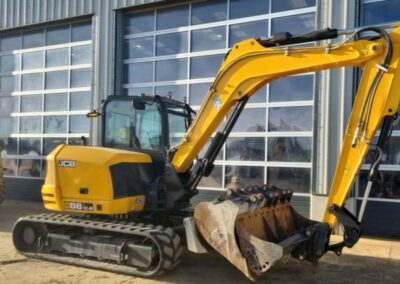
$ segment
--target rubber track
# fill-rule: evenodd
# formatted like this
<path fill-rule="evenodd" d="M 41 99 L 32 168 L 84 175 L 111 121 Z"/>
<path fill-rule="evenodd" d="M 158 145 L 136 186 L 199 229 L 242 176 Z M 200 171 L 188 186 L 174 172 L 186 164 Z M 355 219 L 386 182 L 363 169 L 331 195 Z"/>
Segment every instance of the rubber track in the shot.
<path fill-rule="evenodd" d="M 160 275 L 176 267 L 179 263 L 183 250 L 180 238 L 171 228 L 167 228 L 150 224 L 138 223 L 99 217 L 95 218 L 81 217 L 59 214 L 48 213 L 45 214 L 26 216 L 19 219 L 16 224 L 22 222 L 29 222 L 40 223 L 46 225 L 53 225 L 77 227 L 86 228 L 141 237 L 150 239 L 155 243 L 158 248 L 159 254 L 159 262 L 156 268 L 152 270 L 139 269 L 131 266 L 82 258 L 46 253 L 36 252 L 38 253 L 25 252 L 19 251 L 25 256 L 79 266 L 103 270 L 113 272 L 144 277 L 152 277 Z"/>

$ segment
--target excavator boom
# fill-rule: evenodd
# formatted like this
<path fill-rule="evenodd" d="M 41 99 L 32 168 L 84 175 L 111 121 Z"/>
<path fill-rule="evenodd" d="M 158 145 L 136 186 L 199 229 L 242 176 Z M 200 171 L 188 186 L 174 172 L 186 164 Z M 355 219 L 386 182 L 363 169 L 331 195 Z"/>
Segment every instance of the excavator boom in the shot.
<path fill-rule="evenodd" d="M 361 225 L 352 214 L 344 208 L 345 200 L 366 154 L 378 129 L 382 125 L 381 136 L 376 147 L 380 150 L 390 135 L 391 126 L 395 118 L 400 98 L 398 93 L 400 81 L 400 28 L 395 29 L 389 34 L 383 29 L 373 27 L 357 30 L 344 41 L 334 44 L 319 46 L 278 46 L 290 43 L 302 43 L 314 40 L 337 37 L 337 31 L 333 30 L 318 31 L 301 36 L 282 35 L 269 39 L 251 39 L 235 44 L 226 57 L 198 113 L 186 134 L 181 144 L 176 147 L 172 162 L 177 172 L 186 172 L 201 149 L 227 115 L 228 118 L 224 129 L 216 134 L 205 156 L 191 169 L 192 175 L 191 186 L 194 191 L 201 177 L 210 173 L 217 153 L 222 146 L 247 100 L 251 96 L 260 88 L 271 81 L 291 75 L 345 66 L 363 67 L 363 73 L 346 132 L 344 144 L 332 186 L 323 222 L 314 222 L 299 215 L 290 205 L 291 191 L 280 190 L 270 185 L 231 189 L 217 201 L 201 203 L 196 207 L 194 217 L 198 229 L 205 240 L 251 279 L 261 275 L 274 263 L 289 255 L 315 262 L 327 251 L 331 250 L 340 255 L 343 246 L 352 247 L 358 240 L 361 233 Z M 329 247 L 329 238 L 333 226 L 337 220 L 344 226 L 344 242 Z M 367 32 L 372 33 L 379 37 L 350 41 L 351 38 Z M 369 178 L 372 183 L 379 163 L 378 154 Z"/>

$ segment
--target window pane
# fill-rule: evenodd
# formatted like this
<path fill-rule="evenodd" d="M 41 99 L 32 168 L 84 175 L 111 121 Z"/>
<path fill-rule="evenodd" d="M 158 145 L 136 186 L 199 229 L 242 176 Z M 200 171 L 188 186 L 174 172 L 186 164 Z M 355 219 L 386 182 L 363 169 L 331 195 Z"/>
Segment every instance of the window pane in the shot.
<path fill-rule="evenodd" d="M 40 177 L 41 175 L 41 161 L 39 160 L 25 159 L 20 159 L 19 162 L 19 167 L 18 174 L 19 176 L 34 177 Z"/>
<path fill-rule="evenodd" d="M 18 132 L 17 126 L 18 128 L 18 122 L 16 117 L 0 117 L 0 135 L 1 137 L 5 137 L 9 136 Z"/>
<path fill-rule="evenodd" d="M 227 0 L 214 0 L 214 1 L 195 3 L 192 4 L 191 11 L 191 24 L 194 25 L 226 20 L 227 18 Z"/>
<path fill-rule="evenodd" d="M 2 35 L 0 38 L 0 51 L 4 52 L 7 51 L 11 51 L 16 50 L 21 48 L 21 37 L 20 33 L 15 33 L 17 34 Z"/>
<path fill-rule="evenodd" d="M 238 178 L 237 182 L 241 188 L 252 185 L 260 185 L 264 184 L 264 167 L 250 166 L 225 166 L 225 187 L 228 188 L 232 182 L 232 178 L 236 177 Z"/>
<path fill-rule="evenodd" d="M 132 34 L 146 32 L 153 31 L 154 29 L 154 11 L 150 11 L 150 12 L 141 13 L 130 15 L 125 17 L 125 34 Z"/>
<path fill-rule="evenodd" d="M 191 58 L 190 78 L 203 78 L 212 77 L 216 76 L 217 72 L 221 65 L 222 64 L 224 55 L 212 55 L 210 56 L 204 56 Z"/>
<path fill-rule="evenodd" d="M 389 140 L 385 147 L 383 149 L 383 153 L 381 161 L 382 164 L 399 165 L 400 165 L 400 137 L 398 136 L 392 136 Z M 371 150 L 370 150 L 367 155 L 366 159 L 366 163 L 371 163 L 376 160 L 375 159 L 375 151 Z M 376 143 L 376 141 L 373 142 Z"/>
<path fill-rule="evenodd" d="M 71 88 L 84 87 L 90 87 L 91 83 L 91 69 L 79 69 L 77 70 L 71 70 Z"/>
<path fill-rule="evenodd" d="M 86 117 L 86 115 L 74 115 L 69 117 L 70 121 L 69 126 L 69 133 L 88 133 L 90 130 L 90 123 L 91 119 Z"/>
<path fill-rule="evenodd" d="M 56 71 L 54 72 L 47 72 L 46 75 L 46 89 L 61 89 L 68 88 L 68 71 Z"/>
<path fill-rule="evenodd" d="M 182 32 L 178 33 L 171 33 L 157 36 L 156 39 L 157 51 L 156 49 L 157 56 L 168 55 L 180 53 L 186 53 L 188 49 L 188 42 L 187 36 L 188 38 L 188 33 L 186 32 Z"/>
<path fill-rule="evenodd" d="M 45 116 L 44 119 L 44 133 L 66 133 L 67 131 L 67 116 L 63 115 L 59 116 Z"/>
<path fill-rule="evenodd" d="M 378 24 L 386 22 L 398 21 L 400 20 L 400 16 L 399 12 L 400 8 L 400 2 L 397 0 L 391 0 L 387 1 L 378 1 L 374 3 L 369 3 L 363 4 L 363 25 L 371 25 Z"/>
<path fill-rule="evenodd" d="M 311 152 L 312 138 L 300 137 L 269 137 L 268 140 L 268 161 L 296 162 L 311 162 Z"/>
<path fill-rule="evenodd" d="M 43 73 L 34 73 L 32 74 L 26 74 L 22 75 L 22 91 L 42 90 L 43 88 Z"/>
<path fill-rule="evenodd" d="M 22 56 L 23 61 L 22 68 L 25 70 L 30 69 L 34 69 L 43 68 L 44 60 L 44 55 L 43 51 L 38 51 L 40 52 L 34 52 L 24 53 Z"/>
<path fill-rule="evenodd" d="M 315 0 L 304 0 L 300 1 L 296 0 L 288 0 L 282 1 L 276 0 L 272 0 L 272 12 L 277 12 L 290 10 L 294 9 L 298 9 L 315 6 Z"/>
<path fill-rule="evenodd" d="M 39 47 L 44 46 L 44 30 L 42 29 L 38 30 L 25 32 L 23 34 L 23 47 L 24 49 L 29 48 Z"/>
<path fill-rule="evenodd" d="M 68 94 L 66 93 L 61 93 L 57 94 L 45 94 L 45 98 L 44 96 L 45 102 L 45 111 L 66 111 L 68 108 Z"/>
<path fill-rule="evenodd" d="M 2 76 L 4 77 L 0 77 L 0 92 L 9 92 L 18 91 L 19 81 L 19 76 Z"/>
<path fill-rule="evenodd" d="M 46 44 L 49 45 L 61 44 L 66 43 L 70 41 L 70 25 L 64 25 L 62 26 L 52 27 L 46 29 Z"/>
<path fill-rule="evenodd" d="M 185 79 L 187 78 L 187 59 L 170 59 L 172 60 L 168 60 L 156 61 L 156 81 L 169 81 Z"/>
<path fill-rule="evenodd" d="M 125 45 L 124 49 L 125 53 L 125 59 L 140 58 L 146 57 L 150 57 L 154 56 L 154 36 L 147 36 L 149 37 L 144 37 L 136 38 L 125 40 Z"/>
<path fill-rule="evenodd" d="M 78 145 L 82 146 L 84 145 L 88 145 L 90 144 L 85 144 L 84 143 L 83 139 L 81 138 L 84 137 L 84 138 L 86 142 L 86 143 L 90 142 L 88 141 L 88 137 L 86 136 L 82 136 L 82 137 L 77 138 L 69 138 L 68 141 L 68 145 Z"/>
<path fill-rule="evenodd" d="M 308 13 L 304 14 L 272 19 L 272 34 L 280 32 L 289 32 L 292 34 L 301 34 L 315 30 L 315 13 Z"/>
<path fill-rule="evenodd" d="M 285 107 L 269 108 L 269 118 L 268 131 L 312 131 L 312 125 L 313 111 L 311 106 L 305 106 L 303 107 Z"/>
<path fill-rule="evenodd" d="M 91 22 L 86 22 L 84 23 L 80 23 L 72 24 L 72 42 L 80 41 L 91 40 Z"/>
<path fill-rule="evenodd" d="M 208 177 L 203 177 L 200 182 L 199 185 L 201 187 L 208 187 L 221 188 L 222 186 L 222 166 L 216 165 L 211 173 Z"/>
<path fill-rule="evenodd" d="M 6 176 L 15 176 L 17 173 L 17 160 L 15 159 L 2 159 L 3 174 Z"/>
<path fill-rule="evenodd" d="M 217 27 L 215 28 L 209 28 L 200 30 L 196 30 L 192 31 L 191 38 L 191 52 L 199 51 L 217 49 L 221 49 L 226 47 L 226 27 Z"/>
<path fill-rule="evenodd" d="M 181 101 L 187 102 L 187 89 L 186 85 L 170 85 L 166 86 L 159 86 L 155 87 L 155 94 L 161 96 L 171 96 L 171 98 L 176 100 Z"/>
<path fill-rule="evenodd" d="M 62 48 L 58 49 L 54 49 L 48 50 L 46 52 L 46 67 L 50 67 L 67 66 L 69 65 L 69 49 L 67 48 Z"/>
<path fill-rule="evenodd" d="M 18 97 L 13 96 L 9 96 L 7 97 L 0 97 L 0 113 L 9 113 L 13 112 L 18 111 L 18 106 L 19 108 L 18 101 Z"/>
<path fill-rule="evenodd" d="M 0 73 L 5 72 L 9 72 L 16 71 L 20 69 L 20 55 L 16 54 L 10 54 L 12 55 L 8 55 L 0 56 Z"/>
<path fill-rule="evenodd" d="M 40 95 L 36 96 L 21 96 L 21 112 L 38 112 L 42 111 L 42 96 Z"/>
<path fill-rule="evenodd" d="M 274 81 L 269 84 L 270 88 L 269 95 L 269 102 L 290 101 L 313 100 L 314 79 L 313 81 L 314 75 L 307 75 L 305 76 L 294 76 L 281 79 Z"/>
<path fill-rule="evenodd" d="M 268 22 L 265 20 L 261 21 L 230 25 L 229 28 L 229 46 L 231 46 L 236 43 L 250 38 L 267 37 L 268 35 Z"/>
<path fill-rule="evenodd" d="M 31 117 L 21 117 L 20 120 L 20 132 L 23 133 L 41 133 L 42 131 L 41 127 L 42 125 L 42 117 L 38 116 L 33 116 Z"/>
<path fill-rule="evenodd" d="M 276 187 L 284 189 L 290 189 L 295 192 L 308 193 L 310 192 L 310 169 L 296 168 L 290 168 L 268 167 L 267 170 L 267 183 Z"/>
<path fill-rule="evenodd" d="M 201 105 L 208 92 L 208 90 L 210 86 L 211 83 L 202 83 L 198 84 L 191 84 L 189 88 L 190 101 L 190 105 Z"/>
<path fill-rule="evenodd" d="M 265 14 L 269 13 L 269 0 L 231 0 L 230 3 L 230 18 L 232 19 L 257 15 Z"/>
<path fill-rule="evenodd" d="M 157 30 L 175 28 L 183 26 L 187 26 L 189 23 L 189 7 L 188 5 L 184 5 L 182 6 L 174 7 L 162 9 L 157 10 Z"/>
<path fill-rule="evenodd" d="M 89 110 L 91 105 L 91 93 L 89 92 L 72 92 L 74 93 L 70 93 L 70 110 Z"/>
<path fill-rule="evenodd" d="M 129 84 L 134 83 L 138 83 L 153 82 L 153 62 L 144 62 L 142 63 L 125 64 L 124 67 L 124 82 Z"/>
<path fill-rule="evenodd" d="M 226 144 L 226 160 L 249 161 L 265 161 L 265 138 L 261 137 L 246 137 L 244 138 L 228 138 Z"/>
<path fill-rule="evenodd" d="M 41 155 L 41 143 L 40 139 L 36 138 L 20 138 L 19 149 L 19 155 L 26 155 L 33 156 L 37 156 Z"/>
<path fill-rule="evenodd" d="M 9 137 L 5 138 L 0 138 L 0 145 L 1 157 L 3 158 L 8 155 L 16 155 L 17 153 L 17 138 L 12 138 Z M 3 167 L 4 169 L 4 165 L 3 163 Z"/>
<path fill-rule="evenodd" d="M 71 59 L 72 65 L 79 64 L 90 64 L 91 62 L 91 45 L 83 45 L 85 46 L 80 46 L 72 47 Z"/>
<path fill-rule="evenodd" d="M 141 96 L 142 94 L 146 94 L 153 95 L 153 87 L 133 87 L 135 88 L 124 89 L 123 91 L 123 95 L 132 96 Z"/>
<path fill-rule="evenodd" d="M 267 89 L 265 86 L 263 87 L 257 91 L 256 92 L 256 93 L 251 96 L 248 102 L 249 103 L 264 103 L 266 100 L 266 95 Z"/>
<path fill-rule="evenodd" d="M 255 108 L 257 109 L 251 108 L 253 109 L 244 109 L 238 119 L 232 131 L 235 132 L 264 132 L 265 130 L 266 112 L 265 108 Z"/>
<path fill-rule="evenodd" d="M 384 171 L 380 170 L 378 174 L 378 178 L 372 185 L 369 197 L 374 198 L 400 199 L 400 177 L 399 172 L 395 171 Z M 361 171 L 359 177 L 359 197 L 363 197 L 364 195 L 368 180 L 368 175 L 369 177 L 368 171 Z"/>
<path fill-rule="evenodd" d="M 58 145 L 62 144 L 66 144 L 66 138 L 43 138 L 43 155 L 47 155 L 51 153 L 51 151 L 55 149 Z"/>

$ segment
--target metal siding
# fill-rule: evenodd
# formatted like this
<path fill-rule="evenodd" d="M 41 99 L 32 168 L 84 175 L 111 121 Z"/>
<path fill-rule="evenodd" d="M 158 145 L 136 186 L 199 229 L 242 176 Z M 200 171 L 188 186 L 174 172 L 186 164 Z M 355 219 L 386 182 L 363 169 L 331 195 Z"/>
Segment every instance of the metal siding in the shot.
<path fill-rule="evenodd" d="M 94 13 L 101 18 L 112 17 L 114 9 L 124 8 L 126 7 L 135 6 L 157 2 L 162 2 L 162 0 L 111 0 L 107 1 L 99 0 L 0 0 L 0 30 L 13 28 L 63 19 L 90 14 Z"/>
<path fill-rule="evenodd" d="M 301 214 L 305 217 L 309 219 L 310 211 L 310 197 L 300 196 L 293 196 L 291 203 L 294 208 Z M 213 200 L 222 194 L 222 191 L 212 190 L 200 190 L 198 195 L 194 197 L 191 201 L 193 206 L 203 201 L 209 201 Z"/>

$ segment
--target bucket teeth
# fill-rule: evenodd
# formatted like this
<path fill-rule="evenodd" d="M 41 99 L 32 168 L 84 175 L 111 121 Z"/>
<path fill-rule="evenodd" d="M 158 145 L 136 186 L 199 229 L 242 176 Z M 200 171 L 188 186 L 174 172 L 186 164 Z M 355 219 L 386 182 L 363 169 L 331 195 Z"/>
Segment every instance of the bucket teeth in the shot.
<path fill-rule="evenodd" d="M 287 189 L 281 189 L 265 184 L 260 186 L 254 185 L 242 188 L 229 189 L 214 202 L 203 202 L 196 206 L 194 216 L 198 230 L 207 242 L 250 278 L 254 279 L 264 273 L 275 263 L 282 259 L 286 259 L 295 248 L 309 239 L 309 235 L 305 232 L 318 224 L 299 215 L 291 206 L 290 201 L 293 195 L 293 190 Z"/>

